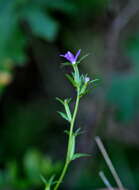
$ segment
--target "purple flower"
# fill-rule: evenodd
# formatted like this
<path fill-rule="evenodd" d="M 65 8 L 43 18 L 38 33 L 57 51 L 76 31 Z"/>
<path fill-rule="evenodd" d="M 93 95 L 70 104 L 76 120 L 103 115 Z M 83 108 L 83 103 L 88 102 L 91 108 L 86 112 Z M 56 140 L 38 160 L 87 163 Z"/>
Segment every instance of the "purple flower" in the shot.
<path fill-rule="evenodd" d="M 80 55 L 81 50 L 78 50 L 78 51 L 75 56 L 74 56 L 69 50 L 66 54 L 62 55 L 59 56 L 63 57 L 73 64 L 75 64 L 79 55 Z"/>

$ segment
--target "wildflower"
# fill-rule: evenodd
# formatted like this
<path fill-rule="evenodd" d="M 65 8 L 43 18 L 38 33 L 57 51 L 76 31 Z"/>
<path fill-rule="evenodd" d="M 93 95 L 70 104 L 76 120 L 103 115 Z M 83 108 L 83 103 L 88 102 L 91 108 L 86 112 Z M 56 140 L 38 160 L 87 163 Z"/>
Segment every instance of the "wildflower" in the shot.
<path fill-rule="evenodd" d="M 90 79 L 89 77 L 85 77 L 85 83 L 87 83 L 91 80 Z"/>
<path fill-rule="evenodd" d="M 63 57 L 73 64 L 75 64 L 79 55 L 80 55 L 81 50 L 78 50 L 78 51 L 74 57 L 74 53 L 73 55 L 69 50 L 66 54 L 63 55 L 59 55 L 62 57 Z"/>

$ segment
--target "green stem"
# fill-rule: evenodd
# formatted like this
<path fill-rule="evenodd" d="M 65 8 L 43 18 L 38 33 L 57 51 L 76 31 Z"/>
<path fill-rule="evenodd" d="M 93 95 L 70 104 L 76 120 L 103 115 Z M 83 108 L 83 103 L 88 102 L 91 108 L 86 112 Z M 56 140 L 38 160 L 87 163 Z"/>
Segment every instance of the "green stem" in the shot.
<path fill-rule="evenodd" d="M 76 116 L 77 114 L 79 103 L 80 97 L 79 93 L 79 89 L 77 89 L 77 96 L 75 106 L 73 115 L 70 125 L 70 129 L 68 142 L 68 146 L 66 159 L 64 167 L 61 174 L 55 187 L 54 186 L 54 190 L 57 190 L 62 182 L 67 170 L 70 163 L 69 158 L 68 159 L 69 151 L 71 150 L 69 150 L 71 138 L 73 133 L 73 129 L 75 121 Z"/>
<path fill-rule="evenodd" d="M 79 71 L 77 65 L 74 65 L 73 67 L 75 74 L 75 78 L 74 78 L 76 82 L 80 83 L 79 82 L 80 78 Z"/>
<path fill-rule="evenodd" d="M 69 139 L 69 141 L 72 135 L 73 131 L 73 129 L 74 125 L 76 116 L 77 114 L 79 103 L 80 98 L 79 91 L 78 89 L 77 91 L 77 95 L 76 102 L 73 115 L 71 122 L 70 128 Z M 69 143 L 68 144 L 69 146 Z"/>
<path fill-rule="evenodd" d="M 67 170 L 69 163 L 67 162 L 66 161 L 62 172 L 57 183 L 56 182 L 56 187 L 55 185 L 54 190 L 57 190 L 62 182 Z"/>

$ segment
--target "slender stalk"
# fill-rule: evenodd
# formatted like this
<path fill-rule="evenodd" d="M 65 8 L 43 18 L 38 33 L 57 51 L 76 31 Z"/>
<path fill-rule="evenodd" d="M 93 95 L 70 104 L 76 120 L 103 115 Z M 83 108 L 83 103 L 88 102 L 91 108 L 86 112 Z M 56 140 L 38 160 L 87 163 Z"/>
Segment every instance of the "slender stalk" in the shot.
<path fill-rule="evenodd" d="M 64 166 L 64 167 L 60 176 L 57 183 L 56 184 L 54 188 L 54 190 L 57 190 L 62 182 L 67 170 L 70 163 L 69 159 L 68 159 L 70 144 L 71 139 L 73 132 L 74 125 L 78 109 L 80 97 L 79 94 L 79 89 L 77 89 L 77 96 L 74 110 L 72 119 L 70 125 L 70 129 L 68 143 L 68 147 L 67 151 L 66 160 Z"/>
<path fill-rule="evenodd" d="M 105 175 L 101 170 L 99 173 L 99 175 L 101 178 L 103 182 L 109 190 L 114 190 L 114 189 L 108 180 Z"/>
<path fill-rule="evenodd" d="M 74 122 L 75 124 L 75 119 L 77 114 L 79 103 L 80 98 L 79 94 L 79 90 L 77 90 L 77 96 L 74 110 L 73 116 L 71 121 L 70 128 L 69 138 L 68 147 L 69 147 L 70 138 L 71 138 L 73 132 Z"/>
<path fill-rule="evenodd" d="M 107 164 L 107 165 L 109 168 L 118 186 L 120 190 L 124 190 L 123 184 L 122 183 L 113 165 L 108 155 L 108 153 L 107 153 L 105 148 L 100 138 L 98 137 L 95 138 L 95 139 L 98 146 Z"/>

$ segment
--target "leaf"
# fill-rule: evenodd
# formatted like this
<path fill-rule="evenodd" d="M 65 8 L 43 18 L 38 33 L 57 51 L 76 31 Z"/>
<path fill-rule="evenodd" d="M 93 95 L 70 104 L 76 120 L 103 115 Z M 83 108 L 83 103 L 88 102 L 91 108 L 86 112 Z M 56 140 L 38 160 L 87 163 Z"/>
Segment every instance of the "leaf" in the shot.
<path fill-rule="evenodd" d="M 75 136 L 73 133 L 70 140 L 70 142 L 68 154 L 68 160 L 71 161 L 72 161 L 73 156 L 75 151 Z"/>
<path fill-rule="evenodd" d="M 84 157 L 91 156 L 89 154 L 77 153 L 73 155 L 72 160 L 72 161 L 79 158 Z"/>
<path fill-rule="evenodd" d="M 74 133 L 75 136 L 77 136 L 84 133 L 84 132 L 81 131 L 81 128 L 78 128 Z"/>
<path fill-rule="evenodd" d="M 48 183 L 46 179 L 45 179 L 43 175 L 40 175 L 40 177 L 44 184 L 47 184 Z"/>
<path fill-rule="evenodd" d="M 45 12 L 45 14 L 41 9 L 37 8 L 33 8 L 32 10 L 27 10 L 25 13 L 25 17 L 29 24 L 34 35 L 38 36 L 47 40 L 51 42 L 55 40 L 57 36 L 59 29 L 59 25 L 57 21 L 53 19 L 50 15 Z"/>
<path fill-rule="evenodd" d="M 69 121 L 71 121 L 72 118 L 69 106 L 68 104 L 70 103 L 71 99 L 72 98 L 66 99 L 64 101 L 61 99 L 57 97 L 56 96 L 56 100 L 58 100 L 63 106 L 64 104 L 64 106 L 66 113 L 67 114 L 60 112 L 58 113 L 65 119 Z"/>
<path fill-rule="evenodd" d="M 68 135 L 69 135 L 70 131 L 66 130 L 63 131 Z"/>
<path fill-rule="evenodd" d="M 48 180 L 49 181 L 45 183 L 45 190 L 50 190 L 52 185 L 56 183 L 54 182 L 53 181 L 55 176 L 53 176 Z"/>
<path fill-rule="evenodd" d="M 69 121 L 69 120 L 66 114 L 62 112 L 59 112 L 58 110 L 58 112 L 62 118 L 63 118 L 68 121 Z"/>
<path fill-rule="evenodd" d="M 54 175 L 49 179 L 48 183 L 51 185 L 54 183 L 53 181 L 55 177 L 55 175 Z"/>
<path fill-rule="evenodd" d="M 71 63 L 69 62 L 63 62 L 65 63 L 61 63 L 62 67 L 67 66 L 69 66 L 70 65 L 71 67 Z"/>
<path fill-rule="evenodd" d="M 76 83 L 72 77 L 68 74 L 66 74 L 66 76 L 73 86 L 76 87 Z"/>
<path fill-rule="evenodd" d="M 63 105 L 64 105 L 64 101 L 61 99 L 57 97 L 56 98 L 57 102 L 58 101 Z"/>
<path fill-rule="evenodd" d="M 89 82 L 90 84 L 96 82 L 96 81 L 100 81 L 100 79 L 96 79 L 92 80 Z"/>
<path fill-rule="evenodd" d="M 86 91 L 87 87 L 87 84 L 84 84 L 81 89 L 80 91 L 80 95 L 84 95 Z"/>
<path fill-rule="evenodd" d="M 82 61 L 87 57 L 90 55 L 88 54 L 87 54 L 83 56 L 78 60 L 80 61 L 77 61 L 77 65 L 78 64 Z"/>
<path fill-rule="evenodd" d="M 68 119 L 70 122 L 72 118 L 69 106 L 68 103 L 72 100 L 70 99 L 65 99 L 64 102 L 65 111 L 66 111 L 68 118 Z"/>
<path fill-rule="evenodd" d="M 75 64 L 74 66 L 73 64 L 74 74 L 74 80 L 78 86 L 79 87 L 81 83 L 80 76 L 78 68 L 79 67 Z"/>
<path fill-rule="evenodd" d="M 85 92 L 80 94 L 80 98 L 89 93 L 89 90 L 88 89 L 84 91 Z"/>
<path fill-rule="evenodd" d="M 72 98 L 68 98 L 66 99 L 68 104 L 71 102 Z"/>

